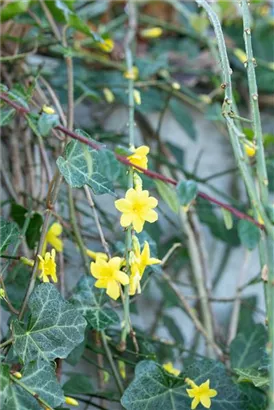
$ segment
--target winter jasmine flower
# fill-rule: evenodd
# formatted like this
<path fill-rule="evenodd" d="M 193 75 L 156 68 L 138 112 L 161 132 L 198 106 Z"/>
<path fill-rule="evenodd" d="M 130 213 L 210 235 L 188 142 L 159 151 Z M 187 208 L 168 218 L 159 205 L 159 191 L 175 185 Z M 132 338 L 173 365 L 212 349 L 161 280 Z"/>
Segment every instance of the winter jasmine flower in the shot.
<path fill-rule="evenodd" d="M 109 53 L 113 50 L 114 46 L 114 41 L 110 38 L 106 39 L 104 39 L 104 41 L 97 44 L 99 48 L 103 51 L 107 53 Z"/>
<path fill-rule="evenodd" d="M 211 406 L 211 398 L 216 396 L 218 394 L 216 390 L 210 388 L 209 383 L 210 385 L 210 381 L 209 379 L 205 382 L 203 383 L 199 386 L 196 385 L 195 382 L 188 378 L 185 379 L 185 380 L 187 384 L 192 388 L 190 389 L 186 389 L 187 393 L 191 399 L 192 397 L 193 399 L 191 405 L 191 409 L 194 410 L 198 405 L 200 403 L 206 408 L 210 408 Z"/>
<path fill-rule="evenodd" d="M 147 156 L 150 150 L 150 148 L 146 146 L 140 146 L 134 150 L 133 154 L 127 157 L 129 161 L 133 164 L 141 167 L 145 169 L 147 169 L 148 161 Z M 141 172 L 143 172 L 137 169 L 136 169 L 137 171 Z"/>
<path fill-rule="evenodd" d="M 169 373 L 175 376 L 178 376 L 180 374 L 180 370 L 177 369 L 173 367 L 173 366 L 172 362 L 169 362 L 165 363 L 162 367 Z"/>
<path fill-rule="evenodd" d="M 56 253 L 55 249 L 52 249 L 51 252 L 46 252 L 44 258 L 40 255 L 38 255 L 39 261 L 38 269 L 41 270 L 41 274 L 40 274 L 39 278 L 41 278 L 43 282 L 49 282 L 49 276 L 55 284 L 57 282 L 56 269 L 55 257 Z"/>
<path fill-rule="evenodd" d="M 129 286 L 129 295 L 135 295 L 136 292 L 139 293 L 141 292 L 140 282 L 142 278 L 144 272 L 147 266 L 151 266 L 152 265 L 161 263 L 160 259 L 152 258 L 150 256 L 150 249 L 149 245 L 147 241 L 145 241 L 144 246 L 141 253 L 139 241 L 135 235 L 133 238 L 133 245 L 134 251 L 133 256 L 131 260 L 131 272 Z"/>
<path fill-rule="evenodd" d="M 89 249 L 86 249 L 86 254 L 90 257 L 96 261 L 96 260 L 100 258 L 106 261 L 108 260 L 108 255 L 106 253 L 100 252 L 95 252 Z"/>
<path fill-rule="evenodd" d="M 42 255 L 44 255 L 48 242 L 58 252 L 62 252 L 63 250 L 63 241 L 57 236 L 60 236 L 62 232 L 62 225 L 59 223 L 53 223 L 49 229 L 46 235 L 45 240 L 43 246 Z"/>
<path fill-rule="evenodd" d="M 112 299 L 116 300 L 120 295 L 120 284 L 125 285 L 129 284 L 129 279 L 128 275 L 124 272 L 120 270 L 122 265 L 123 259 L 118 257 L 112 257 L 109 261 L 99 258 L 96 259 L 96 262 L 92 262 L 90 266 L 91 273 L 97 280 L 94 285 L 98 288 L 107 288 L 107 293 Z"/>
<path fill-rule="evenodd" d="M 115 206 L 122 214 L 120 221 L 122 227 L 128 227 L 132 224 L 135 231 L 139 234 L 143 229 L 144 223 L 147 221 L 151 223 L 155 222 L 158 218 L 157 212 L 153 208 L 157 207 L 158 202 L 156 198 L 149 196 L 149 191 L 145 190 L 137 189 L 130 188 L 126 193 L 125 198 L 121 199 L 115 201 Z"/>

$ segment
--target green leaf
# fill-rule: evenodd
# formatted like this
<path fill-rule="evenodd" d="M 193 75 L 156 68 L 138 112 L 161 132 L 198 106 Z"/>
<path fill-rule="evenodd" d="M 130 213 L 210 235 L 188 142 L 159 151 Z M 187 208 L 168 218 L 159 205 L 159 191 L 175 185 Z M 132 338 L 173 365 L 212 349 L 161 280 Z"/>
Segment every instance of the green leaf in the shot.
<path fill-rule="evenodd" d="M 34 213 L 31 217 L 26 233 L 26 240 L 28 245 L 30 249 L 34 249 L 34 248 L 40 237 L 40 230 L 43 223 L 43 217 L 38 213 Z M 20 228 L 23 228 L 26 218 L 27 213 L 28 215 L 28 210 L 22 206 L 12 202 L 10 215 L 13 220 L 18 224 Z"/>
<path fill-rule="evenodd" d="M 2 410 L 41 410 L 41 407 L 37 400 L 30 394 L 24 389 L 18 385 L 10 385 L 8 389 L 8 399 L 1 409 Z"/>
<path fill-rule="evenodd" d="M 246 220 L 240 220 L 237 226 L 238 232 L 239 237 L 242 245 L 248 249 L 250 250 L 254 249 L 257 245 L 260 239 L 260 231 L 258 227 L 252 223 Z"/>
<path fill-rule="evenodd" d="M 9 395 L 9 379 L 10 381 L 9 374 L 9 366 L 6 364 L 0 363 L 0 408 L 2 409 L 3 404 L 4 404 L 7 399 Z"/>
<path fill-rule="evenodd" d="M 230 211 L 226 210 L 228 209 L 221 208 L 221 209 L 223 216 L 225 226 L 227 230 L 229 230 L 233 228 L 233 219 Z"/>
<path fill-rule="evenodd" d="M 85 350 L 86 342 L 85 338 L 80 344 L 73 349 L 66 359 L 66 360 L 70 365 L 75 366 L 80 360 Z"/>
<path fill-rule="evenodd" d="M 0 218 L 0 238 L 1 236 L 0 252 L 2 253 L 6 250 L 9 245 L 14 243 L 18 240 L 20 233 L 18 229 L 16 224 L 14 222 L 10 222 L 1 217 Z"/>
<path fill-rule="evenodd" d="M 182 127 L 186 132 L 191 139 L 195 140 L 196 138 L 196 132 L 192 118 L 189 112 L 185 106 L 182 102 L 175 98 L 170 99 L 169 107 L 171 112 L 176 120 Z"/>
<path fill-rule="evenodd" d="M 117 160 L 113 152 L 109 150 L 105 149 L 102 149 L 97 152 L 98 161 L 99 167 L 99 172 L 105 176 L 108 180 L 112 181 L 116 181 L 120 174 L 122 169 L 122 167 L 121 163 Z"/>
<path fill-rule="evenodd" d="M 25 295 L 30 277 L 31 268 L 27 266 L 21 264 L 17 264 L 9 271 L 9 275 L 7 275 L 5 282 L 7 293 L 11 302 L 15 309 L 20 309 Z M 3 302 L 3 307 L 7 307 L 7 311 L 9 309 L 4 300 L 1 300 L 1 306 Z"/>
<path fill-rule="evenodd" d="M 179 200 L 180 205 L 186 206 L 190 204 L 196 197 L 198 192 L 198 190 L 196 182 L 191 180 L 186 180 L 188 181 L 181 181 L 176 185 L 177 196 Z"/>
<path fill-rule="evenodd" d="M 32 362 L 28 363 L 24 368 L 22 372 L 23 376 L 20 380 L 23 383 L 29 388 L 36 393 L 50 405 L 53 407 L 56 407 L 64 402 L 64 395 L 61 387 L 56 377 L 55 366 L 43 360 L 39 360 Z"/>
<path fill-rule="evenodd" d="M 5 6 L 1 8 L 0 15 L 0 22 L 4 22 L 14 17 L 19 14 L 23 13 L 27 10 L 29 6 L 30 0 L 21 0 L 17 1 L 12 1 L 5 5 Z"/>
<path fill-rule="evenodd" d="M 67 382 L 63 385 L 63 389 L 66 395 L 71 396 L 69 395 L 82 394 L 90 394 L 94 392 L 94 390 L 93 386 L 91 382 L 91 378 L 92 377 L 81 374 L 76 374 L 74 373 Z"/>
<path fill-rule="evenodd" d="M 73 305 L 84 315 L 87 321 L 91 327 L 97 330 L 101 330 L 105 329 L 110 326 L 119 322 L 119 318 L 115 311 L 109 307 L 105 307 L 104 304 L 109 300 L 106 295 L 105 290 L 96 288 L 94 286 L 95 280 L 91 277 L 83 277 L 78 283 L 75 289 L 74 289 L 72 298 L 70 300 Z"/>
<path fill-rule="evenodd" d="M 149 410 L 162 409 L 183 410 L 190 409 L 192 400 L 188 395 L 186 391 L 187 386 L 184 381 L 184 377 L 175 378 L 167 373 L 161 366 L 154 362 L 150 361 L 143 361 L 138 363 L 135 369 L 135 376 L 133 381 L 125 391 L 121 401 L 122 405 L 128 410 Z M 218 395 L 212 399 L 211 410 L 246 410 L 247 399 L 226 374 L 226 370 L 222 363 L 212 361 L 204 359 L 193 362 L 185 371 L 185 376 L 190 377 L 198 386 L 210 378 L 210 387 L 217 390 Z"/>
<path fill-rule="evenodd" d="M 239 377 L 237 381 L 239 382 L 237 383 L 250 383 L 254 384 L 255 387 L 265 387 L 269 386 L 269 381 L 270 383 L 269 376 L 267 375 L 262 373 L 255 369 L 249 368 L 245 369 L 241 369 L 235 368 L 234 371 Z"/>
<path fill-rule="evenodd" d="M 164 182 L 159 180 L 154 180 L 155 184 L 157 188 L 157 190 L 160 196 L 173 212 L 177 214 L 179 210 L 179 203 L 175 189 L 171 187 L 171 186 Z"/>
<path fill-rule="evenodd" d="M 0 125 L 1 127 L 9 124 L 13 118 L 16 112 L 17 111 L 13 108 L 5 108 L 7 109 L 2 109 L 1 112 Z"/>
<path fill-rule="evenodd" d="M 38 122 L 38 129 L 41 135 L 43 136 L 47 136 L 52 128 L 56 127 L 59 123 L 59 116 L 56 114 L 48 114 L 43 112 L 40 116 Z"/>
<path fill-rule="evenodd" d="M 267 341 L 267 334 L 265 328 L 262 324 L 255 324 L 251 330 L 250 334 L 242 333 L 238 333 L 234 340 L 230 343 L 230 355 L 231 367 L 240 369 L 243 368 L 258 368 L 261 362 L 264 355 L 264 351 Z"/>
<path fill-rule="evenodd" d="M 101 194 L 108 193 L 113 194 L 113 187 L 111 182 L 104 176 L 100 173 L 99 156 L 98 152 L 90 147 L 78 141 L 73 140 L 66 146 L 64 156 L 57 159 L 57 165 L 61 173 L 64 177 L 66 181 L 70 186 L 79 188 L 87 184 L 93 189 L 94 193 L 99 195 Z"/>
<path fill-rule="evenodd" d="M 71 351 L 83 340 L 86 322 L 82 315 L 69 303 L 63 300 L 59 292 L 53 284 L 47 283 L 43 283 L 36 287 L 29 300 L 29 309 L 31 314 L 27 324 L 24 325 L 17 320 L 13 322 L 14 349 L 23 362 L 27 363 L 36 359 L 41 358 L 47 361 L 59 358 L 66 358 Z"/>

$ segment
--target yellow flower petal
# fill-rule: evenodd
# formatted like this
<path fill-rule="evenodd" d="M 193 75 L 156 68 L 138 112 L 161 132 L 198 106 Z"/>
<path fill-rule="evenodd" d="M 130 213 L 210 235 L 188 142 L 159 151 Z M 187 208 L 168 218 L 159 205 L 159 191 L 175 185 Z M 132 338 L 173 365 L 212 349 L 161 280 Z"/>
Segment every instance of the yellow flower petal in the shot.
<path fill-rule="evenodd" d="M 151 223 L 153 223 L 157 221 L 158 220 L 158 216 L 157 212 L 153 210 L 149 210 L 146 214 L 145 217 L 146 221 L 147 221 Z"/>
<path fill-rule="evenodd" d="M 116 209 L 120 211 L 121 212 L 127 212 L 131 210 L 131 203 L 126 199 L 120 199 L 115 201 L 115 205 Z"/>
<path fill-rule="evenodd" d="M 116 271 L 114 275 L 114 278 L 123 285 L 125 285 L 129 284 L 129 278 L 127 274 L 121 271 Z"/>
<path fill-rule="evenodd" d="M 140 233 L 143 229 L 144 224 L 144 220 L 137 215 L 134 215 L 132 219 L 132 223 L 134 230 L 138 233 Z"/>
<path fill-rule="evenodd" d="M 206 408 L 210 408 L 211 404 L 211 402 L 210 398 L 206 395 L 202 395 L 200 398 L 200 401 L 202 405 Z"/>
<path fill-rule="evenodd" d="M 106 292 L 112 299 L 117 300 L 120 295 L 120 288 L 118 284 L 115 280 L 112 280 L 108 282 L 107 288 L 107 292 Z"/>
<path fill-rule="evenodd" d="M 200 399 L 196 397 L 195 397 L 192 402 L 191 405 L 191 410 L 195 410 L 199 403 L 200 403 Z"/>
<path fill-rule="evenodd" d="M 122 214 L 122 215 L 120 219 L 120 223 L 122 227 L 128 227 L 132 222 L 132 214 L 126 213 Z"/>

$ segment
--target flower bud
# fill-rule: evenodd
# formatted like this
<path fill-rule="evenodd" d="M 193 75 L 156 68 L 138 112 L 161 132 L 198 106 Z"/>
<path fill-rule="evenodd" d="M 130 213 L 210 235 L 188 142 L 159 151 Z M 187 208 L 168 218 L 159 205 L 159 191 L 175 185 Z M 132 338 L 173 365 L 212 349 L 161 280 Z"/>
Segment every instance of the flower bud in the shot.
<path fill-rule="evenodd" d="M 157 38 L 161 36 L 163 32 L 162 28 L 158 27 L 154 27 L 150 28 L 144 29 L 140 31 L 140 34 L 142 38 Z"/>
<path fill-rule="evenodd" d="M 71 397 L 67 396 L 65 396 L 65 403 L 70 405 L 73 406 L 78 406 L 79 404 L 77 400 Z"/>
<path fill-rule="evenodd" d="M 44 104 L 42 108 L 42 111 L 45 113 L 50 115 L 55 114 L 55 110 L 51 107 Z"/>
<path fill-rule="evenodd" d="M 115 97 L 112 91 L 108 88 L 104 88 L 103 90 L 104 96 L 107 102 L 111 104 L 112 103 L 114 102 L 115 98 Z"/>

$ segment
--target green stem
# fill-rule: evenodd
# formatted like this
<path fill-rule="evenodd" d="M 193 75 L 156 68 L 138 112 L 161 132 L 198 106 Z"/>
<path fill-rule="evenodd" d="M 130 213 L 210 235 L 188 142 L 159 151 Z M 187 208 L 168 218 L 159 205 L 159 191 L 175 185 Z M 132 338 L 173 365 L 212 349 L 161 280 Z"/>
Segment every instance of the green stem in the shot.
<path fill-rule="evenodd" d="M 267 241 L 268 259 L 268 316 L 269 338 L 269 345 L 270 367 L 270 377 L 269 398 L 269 405 L 268 410 L 274 410 L 274 241 L 269 237 Z"/>
<path fill-rule="evenodd" d="M 13 338 L 11 338 L 9 339 L 4 342 L 0 344 L 0 349 L 1 349 L 7 346 L 8 345 L 9 345 L 13 342 Z"/>
<path fill-rule="evenodd" d="M 102 342 L 108 359 L 109 361 L 110 366 L 112 370 L 113 375 L 115 379 L 116 384 L 121 395 L 123 394 L 124 390 L 124 388 L 122 382 L 120 378 L 119 372 L 118 372 L 110 350 L 108 344 L 105 332 L 103 331 L 101 331 Z"/>
<path fill-rule="evenodd" d="M 247 69 L 248 83 L 250 98 L 250 104 L 253 123 L 254 138 L 256 142 L 257 148 L 256 152 L 257 172 L 261 197 L 263 205 L 267 205 L 268 199 L 268 179 L 265 160 L 265 156 L 263 142 L 263 138 L 260 115 L 258 97 L 258 91 L 255 70 L 256 62 L 253 56 L 251 33 L 251 22 L 249 8 L 247 0 L 242 1 L 243 20 L 244 36 L 245 48 L 247 56 Z"/>
<path fill-rule="evenodd" d="M 37 393 L 32 390 L 21 381 L 14 376 L 10 374 L 10 378 L 13 382 L 17 384 L 21 387 L 37 400 L 40 403 L 38 404 L 42 404 L 44 408 L 45 408 L 48 410 L 54 410 L 47 402 L 40 397 Z"/>
<path fill-rule="evenodd" d="M 125 51 L 127 71 L 132 74 L 133 68 L 132 45 L 134 40 L 136 29 L 136 10 L 133 0 L 128 0 L 129 27 L 125 41 Z M 129 148 L 134 149 L 135 120 L 134 117 L 134 79 L 128 79 L 128 99 L 129 111 L 128 115 L 129 139 Z M 131 329 L 129 299 L 129 285 L 124 286 L 124 296 L 123 300 L 124 310 L 124 325 L 122 331 L 120 348 L 123 350 L 126 346 L 126 339 Z M 130 273 L 130 264 L 129 257 L 132 246 L 132 225 L 128 229 L 126 234 L 125 247 L 126 271 L 129 276 Z M 131 167 L 128 171 L 128 188 L 133 188 L 133 170 Z"/>
<path fill-rule="evenodd" d="M 91 274 L 90 273 L 89 265 L 89 261 L 88 257 L 86 253 L 86 247 L 85 247 L 77 221 L 76 216 L 73 196 L 72 189 L 69 185 L 68 187 L 68 193 L 69 205 L 70 219 L 71 223 L 75 236 L 76 241 L 78 246 L 80 250 L 81 255 L 84 262 L 85 270 L 87 275 Z"/>

